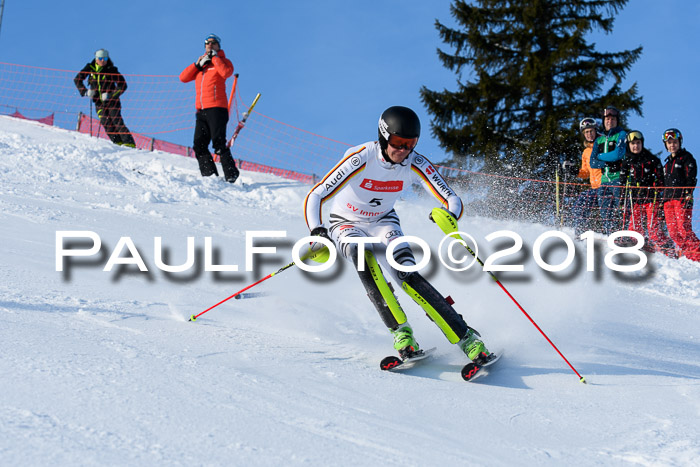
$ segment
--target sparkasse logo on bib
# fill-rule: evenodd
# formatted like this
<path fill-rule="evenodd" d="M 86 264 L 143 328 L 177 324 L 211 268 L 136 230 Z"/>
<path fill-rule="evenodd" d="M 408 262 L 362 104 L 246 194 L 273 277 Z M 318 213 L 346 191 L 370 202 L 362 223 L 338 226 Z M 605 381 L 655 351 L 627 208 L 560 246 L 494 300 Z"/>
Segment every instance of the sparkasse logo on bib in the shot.
<path fill-rule="evenodd" d="M 400 180 L 396 181 L 380 181 L 369 179 L 364 179 L 360 185 L 364 189 L 369 191 L 380 192 L 397 192 L 403 190 L 403 181 Z"/>

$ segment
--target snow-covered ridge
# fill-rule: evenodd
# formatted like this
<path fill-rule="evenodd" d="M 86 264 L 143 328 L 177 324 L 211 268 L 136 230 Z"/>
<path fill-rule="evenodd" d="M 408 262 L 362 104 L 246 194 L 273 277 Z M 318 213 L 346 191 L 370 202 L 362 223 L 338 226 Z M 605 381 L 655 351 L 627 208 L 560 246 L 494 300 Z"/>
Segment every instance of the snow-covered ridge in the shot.
<path fill-rule="evenodd" d="M 307 234 L 300 206 L 309 186 L 268 175 L 243 172 L 236 185 L 199 177 L 195 159 L 120 148 L 108 142 L 27 121 L 0 117 L 0 222 L 2 234 L 0 274 L 0 457 L 6 465 L 86 464 L 349 465 L 591 465 L 692 465 L 700 454 L 699 434 L 700 382 L 700 266 L 653 255 L 645 275 L 621 276 L 602 267 L 594 274 L 579 268 L 568 274 L 544 274 L 524 252 L 525 273 L 501 274 L 501 280 L 588 382 L 584 386 L 487 274 L 474 270 L 459 275 L 435 266 L 425 273 L 439 290 L 454 297 L 458 311 L 483 335 L 488 346 L 506 353 L 495 372 L 473 384 L 461 382 L 458 372 L 465 358 L 402 292 L 397 293 L 423 347 L 438 346 L 437 357 L 404 375 L 379 372 L 379 359 L 393 352 L 390 338 L 351 269 L 339 262 L 337 270 L 317 277 L 292 268 L 253 289 L 268 293 L 262 298 L 229 301 L 190 324 L 187 318 L 289 262 L 292 241 Z M 241 272 L 165 274 L 158 270 L 103 272 L 104 256 L 72 268 L 69 276 L 55 271 L 55 233 L 60 230 L 96 231 L 111 249 L 121 236 L 130 236 L 152 265 L 153 238 L 160 235 L 171 254 L 170 263 L 183 262 L 186 238 L 211 237 L 222 263 L 241 265 Z M 279 253 L 250 272 L 243 271 L 245 231 L 287 230 Z M 517 232 L 529 247 L 550 227 L 465 218 L 461 224 L 481 243 L 490 232 L 506 229 Z M 436 244 L 442 236 L 426 218 L 431 205 L 421 200 L 417 209 L 405 202 L 397 206 L 405 232 Z"/>

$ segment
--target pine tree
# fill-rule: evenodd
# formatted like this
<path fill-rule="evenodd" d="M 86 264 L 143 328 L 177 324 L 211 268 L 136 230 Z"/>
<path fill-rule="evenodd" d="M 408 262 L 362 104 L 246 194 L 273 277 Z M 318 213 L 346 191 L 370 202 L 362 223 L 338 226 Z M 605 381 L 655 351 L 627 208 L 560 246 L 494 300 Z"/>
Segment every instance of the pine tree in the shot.
<path fill-rule="evenodd" d="M 585 116 L 599 117 L 604 106 L 612 105 L 627 113 L 633 111 L 640 115 L 642 102 L 635 82 L 626 90 L 622 90 L 622 82 L 632 65 L 641 55 L 643 47 L 619 52 L 599 52 L 584 36 L 594 30 L 612 32 L 615 16 L 628 0 L 476 0 L 470 3 L 457 0 L 451 6 L 451 13 L 461 29 L 451 29 L 436 19 L 436 27 L 444 43 L 454 48 L 452 55 L 438 48 L 438 55 L 444 66 L 459 75 L 457 92 L 421 89 L 421 98 L 433 118 L 431 125 L 433 134 L 444 148 L 452 153 L 454 165 L 462 165 L 464 157 L 483 156 L 486 171 L 502 173 L 526 173 L 541 172 L 564 153 L 573 160 L 580 155 L 580 137 L 578 133 L 578 121 Z"/>

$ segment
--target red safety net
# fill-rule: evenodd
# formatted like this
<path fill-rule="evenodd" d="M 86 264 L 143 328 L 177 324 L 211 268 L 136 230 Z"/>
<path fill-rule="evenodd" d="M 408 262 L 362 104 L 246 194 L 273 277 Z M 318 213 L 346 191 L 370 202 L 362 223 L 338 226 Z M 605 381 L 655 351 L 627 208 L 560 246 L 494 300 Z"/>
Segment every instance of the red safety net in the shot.
<path fill-rule="evenodd" d="M 660 191 L 620 187 L 618 195 L 596 192 L 595 200 L 588 191 L 591 187 L 583 180 L 578 183 L 558 183 L 540 180 L 498 176 L 439 166 L 439 170 L 464 199 L 467 213 L 495 218 L 514 219 L 602 232 L 607 218 L 617 231 L 632 226 L 640 229 L 648 238 L 654 235 L 648 231 L 655 219 L 662 223 L 662 230 L 666 232 Z M 306 183 L 313 183 L 335 165 L 349 145 L 290 125 L 263 114 L 265 96 L 262 96 L 234 143 L 231 150 L 241 169 L 269 173 Z M 128 87 L 121 99 L 124 121 L 134 137 L 137 147 L 144 150 L 158 150 L 193 157 L 191 146 L 195 119 L 195 91 L 193 83 L 181 83 L 176 75 L 140 75 L 124 74 Z M 61 127 L 106 138 L 90 100 L 80 96 L 73 82 L 78 70 L 64 70 L 0 63 L 0 113 L 38 120 Z M 229 97 L 234 81 L 238 83 L 232 97 L 227 137 L 231 137 L 256 93 L 243 94 L 241 83 L 233 77 L 227 81 Z M 700 216 L 693 212 L 692 223 L 697 231 Z"/>

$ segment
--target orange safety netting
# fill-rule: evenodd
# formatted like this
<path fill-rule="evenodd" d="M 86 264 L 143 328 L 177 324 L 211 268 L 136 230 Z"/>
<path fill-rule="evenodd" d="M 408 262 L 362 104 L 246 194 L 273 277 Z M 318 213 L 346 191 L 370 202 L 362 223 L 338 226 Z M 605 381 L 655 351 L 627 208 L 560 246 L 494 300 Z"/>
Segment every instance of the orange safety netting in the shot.
<path fill-rule="evenodd" d="M 124 121 L 134 138 L 138 149 L 160 150 L 190 156 L 195 120 L 195 83 L 181 83 L 178 76 L 166 75 L 137 75 L 123 74 L 128 86 L 126 91 L 120 98 Z M 231 148 L 242 169 L 267 172 L 310 183 L 332 166 L 349 145 L 302 130 L 274 119 L 254 110 Z M 100 125 L 91 99 L 80 95 L 73 81 L 78 71 L 64 70 L 0 63 L 0 114 L 10 115 L 17 112 L 27 118 L 37 120 L 53 113 L 53 125 L 102 137 L 107 137 Z M 226 136 L 232 136 L 249 104 L 243 103 L 240 93 L 236 91 L 231 102 L 230 117 Z M 227 81 L 229 97 L 234 81 L 233 76 Z"/>
<path fill-rule="evenodd" d="M 621 193 L 613 200 L 599 194 L 593 199 L 583 194 L 590 188 L 586 183 L 556 183 L 547 181 L 498 176 L 446 167 L 437 167 L 464 199 L 467 213 L 499 218 L 518 219 L 550 225 L 576 227 L 583 230 L 604 231 L 604 221 L 609 218 L 616 230 L 632 227 L 649 235 L 647 218 L 655 218 L 663 224 L 664 216 L 660 193 L 652 191 L 620 188 Z M 307 183 L 313 183 L 335 164 L 350 145 L 300 129 L 259 112 L 264 106 L 264 96 L 251 114 L 231 149 L 241 169 L 270 173 Z M 195 91 L 193 83 L 181 83 L 176 75 L 138 75 L 124 74 L 128 88 L 121 98 L 124 121 L 133 135 L 138 149 L 159 150 L 190 157 L 195 118 Z M 60 127 L 107 138 L 89 98 L 81 97 L 73 82 L 78 70 L 73 71 L 0 63 L 0 113 L 38 120 Z M 227 82 L 231 105 L 227 136 L 232 136 L 254 96 L 241 96 L 239 84 L 231 97 L 231 88 L 237 80 L 232 77 Z M 692 223 L 698 228 L 700 217 L 694 212 Z M 639 205 L 652 205 L 651 209 L 630 208 Z"/>

